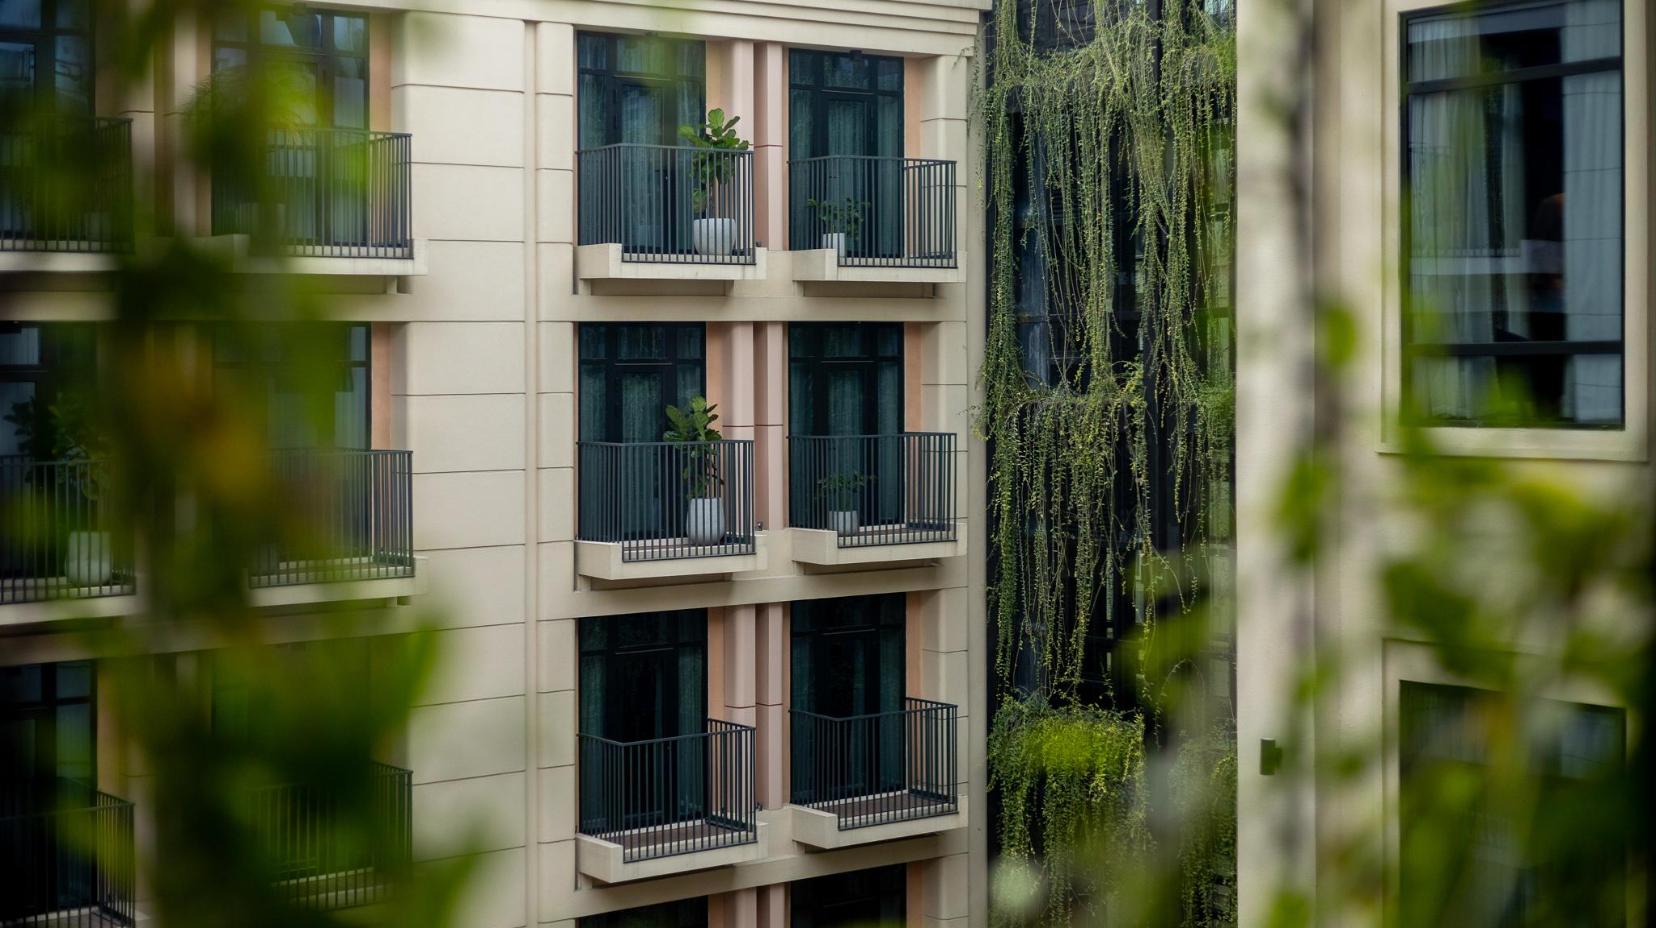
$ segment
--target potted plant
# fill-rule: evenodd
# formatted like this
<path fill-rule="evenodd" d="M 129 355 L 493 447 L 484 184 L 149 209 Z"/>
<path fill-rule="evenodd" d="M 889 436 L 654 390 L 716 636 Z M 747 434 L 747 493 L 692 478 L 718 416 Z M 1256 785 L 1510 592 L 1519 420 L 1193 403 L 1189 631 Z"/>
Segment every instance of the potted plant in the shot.
<path fill-rule="evenodd" d="M 700 126 L 680 125 L 678 136 L 696 150 L 690 161 L 692 209 L 696 217 L 692 222 L 692 245 L 697 254 L 727 256 L 737 249 L 737 220 L 733 217 L 707 215 L 710 198 L 718 186 L 728 181 L 735 170 L 736 158 L 730 153 L 749 150 L 749 142 L 739 137 L 734 129 L 740 117 L 725 118 L 724 110 L 716 108 L 708 112 L 705 123 Z"/>
<path fill-rule="evenodd" d="M 817 485 L 818 492 L 827 509 L 829 528 L 842 536 L 855 534 L 860 530 L 859 515 L 861 491 L 875 478 L 859 472 L 836 472 L 820 479 Z"/>
<path fill-rule="evenodd" d="M 692 545 L 710 545 L 722 543 L 725 533 L 725 514 L 717 446 L 711 443 L 722 441 L 722 434 L 711 425 L 717 420 L 716 405 L 708 403 L 704 396 L 695 396 L 685 410 L 669 404 L 666 411 L 670 426 L 663 434 L 664 442 L 689 444 L 684 457 L 683 477 L 690 497 L 685 518 L 686 534 Z"/>
<path fill-rule="evenodd" d="M 40 416 L 33 400 L 16 403 L 5 419 L 13 424 L 21 449 L 36 461 L 50 463 L 36 472 L 48 476 L 54 486 L 41 490 L 53 495 L 77 494 L 91 504 L 85 511 L 96 512 L 98 503 L 106 494 L 109 475 L 104 457 L 104 442 L 96 426 L 96 419 L 90 398 L 80 393 L 65 393 Z M 97 528 L 96 519 L 68 528 L 62 567 L 64 578 L 74 587 L 100 586 L 109 582 L 114 571 L 110 532 Z"/>
<path fill-rule="evenodd" d="M 861 227 L 866 202 L 848 197 L 841 202 L 807 198 L 807 206 L 816 212 L 820 225 L 824 230 L 819 243 L 821 248 L 834 250 L 840 259 L 846 255 L 848 241 L 856 236 Z"/>

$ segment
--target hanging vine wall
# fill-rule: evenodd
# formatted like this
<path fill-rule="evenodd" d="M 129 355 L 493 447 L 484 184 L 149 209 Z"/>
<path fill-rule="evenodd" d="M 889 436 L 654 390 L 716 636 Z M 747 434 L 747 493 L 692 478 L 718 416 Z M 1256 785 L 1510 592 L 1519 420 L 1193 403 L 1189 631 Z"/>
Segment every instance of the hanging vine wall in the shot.
<path fill-rule="evenodd" d="M 1229 323 L 1231 147 L 1236 58 L 1229 16 L 1213 16 L 1211 0 L 1088 0 L 1061 9 L 1066 22 L 1042 22 L 1059 4 L 1001 0 L 995 8 L 976 114 L 986 142 L 984 188 L 990 213 L 989 323 L 978 428 L 991 444 L 989 484 L 995 571 L 988 602 L 998 632 L 996 664 L 1007 699 L 998 709 L 989 747 L 991 785 L 999 794 L 1001 854 L 1043 862 L 1045 891 L 1036 922 L 1068 925 L 1087 895 L 1073 879 L 1088 821 L 1105 821 L 1121 847 L 1146 846 L 1145 730 L 1157 710 L 1157 623 L 1167 612 L 1188 610 L 1206 591 L 1191 564 L 1213 561 L 1227 533 L 1232 415 Z M 1184 924 L 1226 923 L 1225 882 L 1234 865 L 1234 803 L 1204 801 L 1209 823 L 1180 856 Z M 1097 621 L 1134 629 L 1118 660 L 1134 668 L 1133 695 L 1111 694 L 1114 711 L 1079 706 L 1090 630 Z M 1234 795 L 1234 747 L 1224 726 L 1179 755 L 1200 757 L 1201 775 Z M 1151 513 L 1170 513 L 1177 554 Z"/>

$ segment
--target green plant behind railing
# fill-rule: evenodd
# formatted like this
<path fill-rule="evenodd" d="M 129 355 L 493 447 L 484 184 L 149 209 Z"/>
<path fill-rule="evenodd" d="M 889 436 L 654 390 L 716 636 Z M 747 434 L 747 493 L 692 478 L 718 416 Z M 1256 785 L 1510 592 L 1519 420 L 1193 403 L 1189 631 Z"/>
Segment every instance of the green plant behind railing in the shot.
<path fill-rule="evenodd" d="M 824 231 L 829 234 L 841 233 L 854 238 L 861 229 L 865 212 L 868 206 L 867 201 L 847 196 L 840 203 L 825 199 L 807 198 L 806 205 L 816 213 Z"/>
<path fill-rule="evenodd" d="M 854 471 L 833 473 L 817 480 L 817 489 L 819 496 L 825 503 L 830 511 L 848 511 L 856 509 L 862 492 L 867 486 L 876 480 L 876 476 Z"/>
<path fill-rule="evenodd" d="M 729 180 L 736 170 L 736 159 L 733 153 L 750 150 L 750 142 L 739 137 L 734 129 L 741 117 L 731 117 L 727 120 L 722 109 L 715 108 L 707 113 L 705 124 L 699 126 L 681 125 L 678 130 L 679 137 L 699 152 L 691 157 L 692 195 L 692 206 L 696 216 L 704 216 L 710 197 L 717 188 Z"/>
<path fill-rule="evenodd" d="M 686 462 L 682 475 L 693 498 L 706 498 L 715 496 L 724 483 L 720 470 L 719 447 L 716 443 L 722 441 L 722 434 L 711 425 L 718 420 L 716 405 L 708 403 L 705 397 L 695 396 L 684 410 L 670 404 L 665 411 L 671 426 L 662 434 L 665 442 L 689 444 L 685 457 Z"/>

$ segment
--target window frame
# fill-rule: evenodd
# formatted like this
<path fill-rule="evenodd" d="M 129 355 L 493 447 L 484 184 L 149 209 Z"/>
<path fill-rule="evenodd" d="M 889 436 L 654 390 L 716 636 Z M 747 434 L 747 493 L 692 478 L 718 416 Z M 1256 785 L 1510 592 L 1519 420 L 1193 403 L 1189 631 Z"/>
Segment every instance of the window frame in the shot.
<path fill-rule="evenodd" d="M 238 40 L 220 37 L 217 21 L 209 26 L 209 69 L 218 74 L 217 58 L 220 49 L 236 49 L 242 52 L 249 68 L 267 61 L 285 61 L 312 67 L 316 76 L 315 97 L 315 128 L 372 131 L 372 95 L 373 91 L 371 17 L 366 11 L 348 11 L 301 3 L 292 9 L 321 17 L 321 46 L 313 49 L 269 44 L 263 41 L 260 20 L 263 13 L 283 10 L 279 6 L 261 5 L 247 11 L 247 18 L 243 25 L 245 38 Z M 332 91 L 333 79 L 338 75 L 338 62 L 348 59 L 361 61 L 363 89 L 361 125 L 344 125 L 339 122 L 337 101 Z M 364 46 L 360 54 L 334 48 L 333 25 L 337 18 L 357 19 L 363 22 Z"/>
<path fill-rule="evenodd" d="M 1649 255 L 1650 223 L 1641 205 L 1651 202 L 1651 152 L 1653 147 L 1650 82 L 1644 78 L 1651 63 L 1648 36 L 1650 16 L 1642 0 L 1622 0 L 1623 248 L 1623 420 L 1621 428 L 1562 428 L 1547 426 L 1485 426 L 1454 424 L 1416 424 L 1407 417 L 1404 382 L 1406 274 L 1403 200 L 1406 153 L 1403 148 L 1407 101 L 1404 84 L 1407 18 L 1411 16 L 1471 7 L 1434 0 L 1382 0 L 1383 41 L 1378 56 L 1384 98 L 1374 121 L 1353 126 L 1373 131 L 1379 138 L 1381 178 L 1375 188 L 1382 214 L 1378 257 L 1387 271 L 1376 269 L 1381 297 L 1378 392 L 1379 415 L 1375 450 L 1387 455 L 1408 453 L 1417 445 L 1403 434 L 1406 429 L 1423 437 L 1436 454 L 1503 458 L 1640 462 L 1649 460 L 1649 298 L 1656 283 L 1656 264 Z M 1367 163 L 1348 147 L 1349 172 Z M 1352 224 L 1371 221 L 1361 208 L 1351 209 Z M 1354 286 L 1369 285 L 1357 278 Z"/>
<path fill-rule="evenodd" d="M 616 33 L 599 30 L 581 30 L 576 33 L 576 91 L 578 96 L 588 76 L 601 85 L 606 93 L 613 92 L 628 84 L 668 91 L 671 98 L 676 101 L 679 93 L 692 88 L 696 91 L 697 109 L 705 118 L 707 95 L 707 44 L 702 39 Z M 688 73 L 681 67 L 664 74 L 628 71 L 615 67 L 620 43 L 623 39 L 659 43 L 676 60 L 676 53 L 693 45 L 700 49 L 702 65 L 699 75 Z M 611 140 L 593 147 L 621 144 L 621 108 L 610 98 L 600 110 L 603 118 L 601 137 Z M 662 110 L 661 138 L 656 143 L 638 143 L 674 146 L 681 144 L 676 133 L 681 123 L 675 116 L 676 105 Z M 606 68 L 590 67 L 583 63 L 582 46 L 590 41 L 607 43 L 611 66 Z M 579 124 L 582 108 L 576 100 L 576 150 L 588 148 L 581 143 L 586 127 Z"/>
<path fill-rule="evenodd" d="M 81 37 L 85 43 L 87 73 L 85 78 L 86 106 L 84 111 L 72 114 L 89 118 L 97 114 L 97 88 L 95 35 L 96 31 L 95 10 L 90 0 L 38 0 L 40 26 L 32 28 L 20 27 L 0 27 L 0 42 L 34 45 L 35 53 L 31 94 L 35 102 L 51 112 L 71 115 L 59 105 L 64 96 L 58 92 L 55 78 L 57 57 L 56 40 L 65 37 Z M 81 2 L 87 19 L 83 27 L 68 27 L 56 25 L 59 4 L 70 4 Z"/>

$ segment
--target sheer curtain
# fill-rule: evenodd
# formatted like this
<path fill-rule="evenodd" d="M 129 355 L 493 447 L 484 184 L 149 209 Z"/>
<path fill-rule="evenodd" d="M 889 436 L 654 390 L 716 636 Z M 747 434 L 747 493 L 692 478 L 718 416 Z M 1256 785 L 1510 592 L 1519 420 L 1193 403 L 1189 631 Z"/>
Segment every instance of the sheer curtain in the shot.
<path fill-rule="evenodd" d="M 1410 203 L 1410 289 L 1414 343 L 1478 343 L 1494 341 L 1496 313 L 1511 319 L 1524 319 L 1525 283 L 1515 234 L 1524 224 L 1522 117 L 1519 87 L 1507 85 L 1475 90 L 1458 90 L 1411 96 L 1408 104 Z M 1492 357 L 1422 357 L 1414 361 L 1415 392 L 1427 417 L 1473 417 L 1494 384 L 1495 363 Z M 1479 68 L 1478 22 L 1470 18 L 1419 22 L 1410 27 L 1410 80 L 1432 80 L 1475 73 Z"/>
<path fill-rule="evenodd" d="M 1564 291 L 1565 337 L 1571 340 L 1622 340 L 1622 128 L 1621 73 L 1615 70 L 1563 77 L 1564 155 Z M 1616 423 L 1622 418 L 1622 363 L 1620 355 L 1578 355 L 1569 360 L 1565 382 L 1564 413 L 1582 423 Z M 1566 8 L 1566 25 L 1561 31 L 1561 52 L 1565 62 L 1614 57 L 1620 54 L 1619 0 L 1576 0 Z"/>

